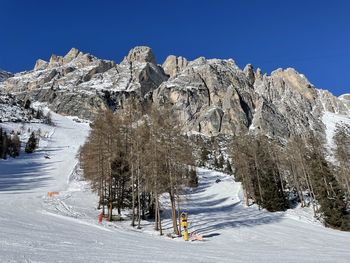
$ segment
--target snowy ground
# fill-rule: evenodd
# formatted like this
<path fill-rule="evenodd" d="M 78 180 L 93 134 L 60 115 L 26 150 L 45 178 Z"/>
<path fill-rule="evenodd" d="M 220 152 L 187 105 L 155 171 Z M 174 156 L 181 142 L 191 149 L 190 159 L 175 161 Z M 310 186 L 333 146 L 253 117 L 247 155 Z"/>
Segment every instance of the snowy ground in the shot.
<path fill-rule="evenodd" d="M 88 132 L 87 124 L 77 123 L 67 118 L 54 114 L 55 127 L 41 126 L 47 133 L 48 138 L 42 140 L 41 147 L 36 153 L 29 155 L 22 154 L 20 158 L 0 161 L 0 262 L 297 262 L 350 262 L 350 234 L 325 228 L 311 219 L 307 210 L 296 209 L 281 213 L 271 213 L 260 211 L 255 207 L 246 208 L 242 205 L 241 186 L 225 174 L 199 169 L 199 186 L 183 198 L 182 207 L 189 212 L 190 231 L 196 231 L 204 236 L 205 242 L 185 242 L 180 239 L 170 239 L 165 236 L 161 237 L 151 230 L 151 223 L 144 222 L 142 231 L 134 230 L 129 226 L 129 222 L 97 224 L 96 196 L 90 192 L 86 183 L 78 179 L 75 172 L 77 161 L 75 157 L 79 147 L 83 142 Z M 165 232 L 169 232 L 171 227 L 170 220 L 164 220 Z M 59 191 L 59 195 L 52 198 L 47 197 L 48 191 Z M 164 207 L 164 217 L 169 213 Z M 43 158 L 49 154 L 50 159 Z M 215 182 L 219 177 L 220 183 Z"/>

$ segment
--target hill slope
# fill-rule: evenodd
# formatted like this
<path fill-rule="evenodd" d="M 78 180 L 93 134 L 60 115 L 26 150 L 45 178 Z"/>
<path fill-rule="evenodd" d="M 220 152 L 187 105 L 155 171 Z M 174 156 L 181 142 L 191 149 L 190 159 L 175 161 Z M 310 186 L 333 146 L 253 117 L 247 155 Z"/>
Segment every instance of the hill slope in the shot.
<path fill-rule="evenodd" d="M 83 181 L 79 181 L 75 175 L 77 160 L 75 156 L 80 145 L 84 142 L 89 129 L 87 124 L 74 122 L 69 118 L 53 114 L 54 127 L 30 123 L 32 129 L 39 128 L 48 135 L 42 140 L 39 150 L 31 155 L 22 154 L 19 158 L 8 161 L 0 160 L 0 220 L 1 244 L 0 262 L 176 262 L 182 261 L 191 262 L 296 262 L 348 262 L 350 255 L 350 233 L 327 229 L 309 220 L 308 215 L 301 212 L 271 213 L 260 211 L 255 207 L 246 208 L 241 204 L 241 184 L 234 182 L 233 178 L 226 175 L 208 170 L 199 170 L 199 187 L 183 197 L 183 208 L 189 212 L 190 232 L 195 230 L 204 235 L 205 242 L 199 243 L 174 240 L 132 230 L 128 222 L 119 224 L 97 223 L 97 216 L 99 212 L 95 206 L 96 196 L 90 192 Z M 47 191 L 60 191 L 59 195 L 53 198 L 47 198 Z M 17 124 L 6 124 L 5 129 L 16 129 Z M 164 219 L 165 228 L 170 227 L 170 219 Z M 144 221 L 145 227 L 142 231 L 153 233 Z M 167 216 L 167 204 L 163 202 L 164 216 Z M 50 159 L 43 158 L 49 154 Z"/>

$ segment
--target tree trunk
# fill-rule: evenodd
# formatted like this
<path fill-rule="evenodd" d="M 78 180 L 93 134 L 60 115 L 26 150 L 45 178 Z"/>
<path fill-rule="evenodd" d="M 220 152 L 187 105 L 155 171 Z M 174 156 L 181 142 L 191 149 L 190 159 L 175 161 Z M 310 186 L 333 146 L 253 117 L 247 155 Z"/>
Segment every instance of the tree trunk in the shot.
<path fill-rule="evenodd" d="M 159 229 L 159 210 L 158 212 L 159 206 L 158 199 L 158 195 L 159 194 L 155 193 L 155 198 L 154 196 L 155 200 L 155 230 L 158 231 Z"/>
<path fill-rule="evenodd" d="M 170 191 L 169 195 L 170 195 L 171 206 L 172 212 L 172 221 L 174 233 L 177 235 L 179 235 L 178 230 L 177 221 L 176 206 L 176 202 L 175 198 L 174 193 L 171 193 L 174 191 Z"/>
<path fill-rule="evenodd" d="M 162 237 L 163 233 L 162 226 L 160 212 L 160 207 L 158 197 L 157 200 L 158 205 L 157 206 L 158 210 L 158 214 L 159 228 L 160 234 Z"/>
<path fill-rule="evenodd" d="M 179 234 L 178 234 L 180 237 L 182 232 L 181 227 L 181 217 L 180 206 L 180 202 L 179 198 L 180 199 L 179 197 L 178 190 L 176 190 L 177 200 L 176 198 L 177 202 L 178 218 L 178 224 L 179 232 L 178 230 Z"/>
<path fill-rule="evenodd" d="M 131 186 L 132 190 L 131 189 L 132 193 L 132 219 L 131 226 L 135 227 L 135 194 L 134 183 L 135 185 L 134 180 L 134 174 L 133 163 L 131 166 L 131 180 L 132 188 Z"/>
<path fill-rule="evenodd" d="M 136 228 L 141 229 L 141 200 L 140 196 L 141 198 L 140 187 L 140 170 L 138 165 L 137 176 L 137 189 L 138 205 L 138 227 Z"/>

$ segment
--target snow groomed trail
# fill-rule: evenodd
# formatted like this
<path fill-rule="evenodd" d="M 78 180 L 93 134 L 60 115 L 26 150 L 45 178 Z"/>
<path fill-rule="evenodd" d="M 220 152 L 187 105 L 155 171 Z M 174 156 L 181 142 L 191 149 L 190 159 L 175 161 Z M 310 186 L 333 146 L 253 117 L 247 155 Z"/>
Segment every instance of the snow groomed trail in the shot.
<path fill-rule="evenodd" d="M 129 226 L 129 222 L 97 224 L 96 196 L 89 191 L 87 184 L 74 178 L 77 161 L 76 155 L 80 145 L 84 142 L 89 129 L 87 124 L 77 123 L 68 118 L 53 113 L 55 127 L 41 126 L 40 128 L 47 131 L 48 138 L 41 143 L 41 148 L 35 153 L 31 155 L 22 154 L 18 159 L 0 160 L 0 262 L 225 262 L 350 262 L 350 234 L 325 228 L 311 220 L 300 211 L 296 210 L 283 213 L 269 213 L 253 207 L 247 208 L 243 206 L 240 183 L 236 183 L 230 176 L 220 173 L 199 168 L 199 186 L 183 196 L 182 208 L 189 213 L 189 231 L 196 231 L 204 236 L 205 242 L 185 242 L 180 239 L 173 240 L 165 236 L 161 237 L 151 230 L 151 223 L 143 222 L 144 228 L 140 231 L 135 231 Z M 171 225 L 170 220 L 164 219 L 165 232 L 170 231 Z M 52 198 L 46 197 L 49 191 L 56 191 L 61 194 Z M 164 203 L 164 217 L 168 212 Z M 45 159 L 46 154 L 51 159 Z"/>

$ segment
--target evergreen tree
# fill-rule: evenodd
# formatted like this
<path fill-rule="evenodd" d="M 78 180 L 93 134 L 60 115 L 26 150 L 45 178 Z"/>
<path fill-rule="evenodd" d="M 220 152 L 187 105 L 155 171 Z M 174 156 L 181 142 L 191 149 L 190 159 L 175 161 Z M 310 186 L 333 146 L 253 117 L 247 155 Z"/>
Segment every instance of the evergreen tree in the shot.
<path fill-rule="evenodd" d="M 8 140 L 8 146 L 7 151 L 10 156 L 14 158 L 18 156 L 19 156 L 20 152 L 20 148 L 21 144 L 19 136 L 17 134 L 13 134 Z"/>
<path fill-rule="evenodd" d="M 232 167 L 230 162 L 228 158 L 226 161 L 225 170 L 224 169 L 225 173 L 226 173 L 230 175 L 234 174 L 233 173 Z"/>
<path fill-rule="evenodd" d="M 195 169 L 192 169 L 188 170 L 188 186 L 191 187 L 197 187 L 198 185 L 198 177 Z"/>
<path fill-rule="evenodd" d="M 54 122 L 52 120 L 52 115 L 50 111 L 44 116 L 44 122 L 45 124 L 53 126 L 54 124 Z"/>
<path fill-rule="evenodd" d="M 220 154 L 218 161 L 218 166 L 217 167 L 221 170 L 224 168 L 225 162 L 224 158 L 222 154 Z"/>
<path fill-rule="evenodd" d="M 336 148 L 335 149 L 335 156 L 338 162 L 338 168 L 337 170 L 340 183 L 343 187 L 347 194 L 347 198 L 350 202 L 350 145 L 350 125 L 344 125 L 338 125 L 334 136 L 334 140 Z"/>
<path fill-rule="evenodd" d="M 206 147 L 205 142 L 202 141 L 201 146 L 200 162 L 200 166 L 205 166 L 209 158 L 208 157 L 210 153 L 208 150 L 207 145 Z"/>
<path fill-rule="evenodd" d="M 2 159 L 6 159 L 6 155 L 5 157 L 6 151 L 5 138 L 5 134 L 4 134 L 2 129 L 0 126 L 0 158 Z"/>
<path fill-rule="evenodd" d="M 8 149 L 9 139 L 6 132 L 3 132 L 1 128 L 0 129 L 0 158 L 5 159 L 7 159 Z"/>
<path fill-rule="evenodd" d="M 217 158 L 214 154 L 214 158 L 213 163 L 215 169 L 218 169 L 219 167 L 219 163 Z"/>
<path fill-rule="evenodd" d="M 311 181 L 314 187 L 314 192 L 320 206 L 319 210 L 326 226 L 338 228 L 344 230 L 350 230 L 349 225 L 349 220 L 346 216 L 346 208 L 345 195 L 339 183 L 332 172 L 324 156 L 324 150 L 320 141 L 315 137 L 313 136 L 309 138 L 309 143 L 311 147 L 308 161 Z"/>
<path fill-rule="evenodd" d="M 272 157 L 269 149 L 272 142 L 267 139 L 267 137 L 261 137 L 263 136 L 257 138 L 256 143 L 256 167 L 255 167 L 257 176 L 256 177 L 256 183 L 258 184 L 259 194 L 256 194 L 257 198 L 257 203 L 263 207 L 270 211 L 282 211 L 288 208 L 288 204 L 286 195 L 283 190 L 283 181 L 279 178 L 278 173 L 278 168 L 276 163 Z"/>
<path fill-rule="evenodd" d="M 25 148 L 25 152 L 28 153 L 33 153 L 34 151 L 37 147 L 37 139 L 34 132 L 32 132 L 26 144 Z"/>
<path fill-rule="evenodd" d="M 233 143 L 233 155 L 235 166 L 235 179 L 241 181 L 244 189 L 244 193 L 246 201 L 246 205 L 249 205 L 249 199 L 253 199 L 258 205 L 270 211 L 282 211 L 289 207 L 288 206 L 287 197 L 283 189 L 283 179 L 278 176 L 278 166 L 268 150 L 270 146 L 268 145 L 274 143 L 263 136 L 254 137 L 250 136 L 243 136 L 234 138 Z"/>

